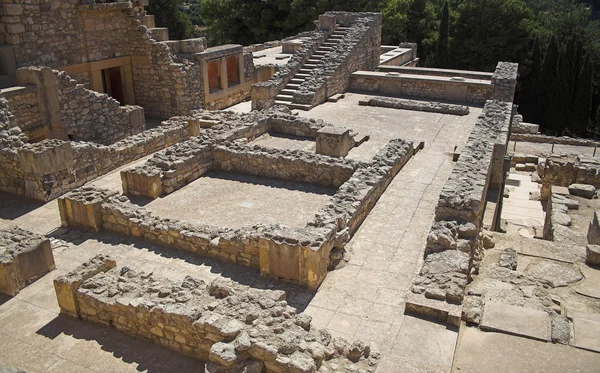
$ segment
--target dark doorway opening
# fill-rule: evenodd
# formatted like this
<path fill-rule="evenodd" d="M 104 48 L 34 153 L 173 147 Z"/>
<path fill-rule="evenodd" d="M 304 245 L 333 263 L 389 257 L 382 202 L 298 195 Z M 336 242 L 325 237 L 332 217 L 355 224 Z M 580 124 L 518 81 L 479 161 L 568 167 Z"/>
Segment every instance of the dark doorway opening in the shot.
<path fill-rule="evenodd" d="M 102 70 L 102 79 L 104 91 L 106 93 L 110 96 L 118 101 L 122 105 L 124 105 L 124 96 L 122 76 L 121 71 L 121 67 L 115 67 L 111 68 Z"/>

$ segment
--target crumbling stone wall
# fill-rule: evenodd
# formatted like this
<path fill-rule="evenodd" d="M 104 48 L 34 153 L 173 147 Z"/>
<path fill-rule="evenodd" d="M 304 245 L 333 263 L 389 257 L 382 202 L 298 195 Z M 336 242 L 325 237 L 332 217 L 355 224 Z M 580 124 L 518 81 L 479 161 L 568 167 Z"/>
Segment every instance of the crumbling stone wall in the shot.
<path fill-rule="evenodd" d="M 294 94 L 293 103 L 306 104 L 314 106 L 326 101 L 327 98 L 335 94 L 347 91 L 350 86 L 350 79 L 353 72 L 361 70 L 374 70 L 379 63 L 381 40 L 381 27 L 382 17 L 380 13 L 359 13 L 329 12 L 325 15 L 334 15 L 342 22 L 351 27 L 343 38 L 320 62 L 321 67 L 314 70 L 311 74 L 300 86 Z"/>
<path fill-rule="evenodd" d="M 48 239 L 40 235 L 16 227 L 12 227 L 8 229 L 0 230 L 0 292 L 11 296 L 15 296 L 22 289 L 48 272 L 54 269 L 55 265 L 51 247 Z"/>
<path fill-rule="evenodd" d="M 359 102 L 360 105 L 380 107 L 408 110 L 428 112 L 456 115 L 468 115 L 470 111 L 468 106 L 459 105 L 429 101 L 419 101 L 386 97 L 374 97 Z"/>
<path fill-rule="evenodd" d="M 109 191 L 88 187 L 75 190 L 59 199 L 63 227 L 73 226 L 96 230 L 101 229 L 140 238 L 186 251 L 252 267 L 258 266 L 262 275 L 281 278 L 315 289 L 319 286 L 326 276 L 333 250 L 342 250 L 394 177 L 415 152 L 412 143 L 401 140 L 394 140 L 378 153 L 372 162 L 358 165 L 358 169 L 339 189 L 332 199 L 305 228 L 298 229 L 277 225 L 258 225 L 235 230 L 201 225 L 195 225 L 153 216 L 144 209 L 130 203 L 126 196 L 113 196 Z M 183 151 L 198 148 L 190 145 L 177 154 L 184 158 L 182 164 L 196 153 Z M 331 163 L 347 167 L 344 161 L 329 157 Z M 311 166 L 300 157 L 299 162 L 304 167 Z M 178 162 L 178 158 L 174 157 L 164 162 Z M 263 166 L 268 170 L 271 164 L 267 162 Z M 314 168 L 324 167 L 313 163 Z"/>
<path fill-rule="evenodd" d="M 181 141 L 190 135 L 187 120 L 175 119 L 164 122 L 162 126 L 127 138 L 107 146 L 86 142 L 73 143 L 60 140 L 45 140 L 35 144 L 25 144 L 26 138 L 17 127 L 7 127 L 4 139 L 0 136 L 0 141 L 7 146 L 0 149 L 0 171 L 3 176 L 0 180 L 0 190 L 38 200 L 48 201 L 56 197 L 116 168 Z"/>
<path fill-rule="evenodd" d="M 587 184 L 592 185 L 597 188 L 600 188 L 600 164 L 593 158 L 577 155 L 559 155 L 555 156 L 549 155 L 545 158 L 540 158 L 537 169 L 540 178 L 542 182 L 541 196 L 543 200 L 547 199 L 550 195 L 550 190 L 551 186 L 562 186 L 567 187 L 572 184 Z"/>
<path fill-rule="evenodd" d="M 359 341 L 351 344 L 340 338 L 332 338 L 328 331 L 311 328 L 311 316 L 296 313 L 295 309 L 287 305 L 284 291 L 253 289 L 230 281 L 216 280 L 209 284 L 189 276 L 180 283 L 124 267 L 116 269 L 114 260 L 103 257 L 95 257 L 80 268 L 54 281 L 61 311 L 84 320 L 112 327 L 123 332 L 209 363 L 205 371 L 219 373 L 246 372 L 315 372 L 319 369 L 359 369 L 364 372 L 375 372 L 378 354 L 370 352 L 370 347 Z"/>
<path fill-rule="evenodd" d="M 107 145 L 120 140 L 126 137 L 140 133 L 145 129 L 144 110 L 138 106 L 120 106 L 119 102 L 105 94 L 99 93 L 85 88 L 72 79 L 64 72 L 55 71 L 57 82 L 59 104 L 61 108 L 62 126 L 72 141 L 89 141 Z"/>
<path fill-rule="evenodd" d="M 34 86 L 29 86 L 25 87 L 17 87 L 10 89 L 3 89 L 2 96 L 7 99 L 11 112 L 15 116 L 16 125 L 31 139 L 37 139 L 43 132 L 43 125 L 39 105 L 37 91 Z"/>
<path fill-rule="evenodd" d="M 17 149 L 24 146 L 28 142 L 28 138 L 16 124 L 15 118 L 9 110 L 8 102 L 4 97 L 0 97 L 0 176 L 0 191 L 12 193 L 16 193 L 24 188 L 25 183 L 23 177 L 23 169 L 20 167 L 17 155 Z"/>
<path fill-rule="evenodd" d="M 481 258 L 481 236 L 480 232 L 488 187 L 494 173 L 494 159 L 501 148 L 505 153 L 512 116 L 512 102 L 496 101 L 490 100 L 486 104 L 471 133 L 466 145 L 440 195 L 435 212 L 435 222 L 428 235 L 425 256 L 425 262 L 412 289 L 412 293 L 423 294 L 428 298 L 443 300 L 452 303 L 462 303 L 464 291 L 472 270 L 477 271 L 477 263 Z"/>

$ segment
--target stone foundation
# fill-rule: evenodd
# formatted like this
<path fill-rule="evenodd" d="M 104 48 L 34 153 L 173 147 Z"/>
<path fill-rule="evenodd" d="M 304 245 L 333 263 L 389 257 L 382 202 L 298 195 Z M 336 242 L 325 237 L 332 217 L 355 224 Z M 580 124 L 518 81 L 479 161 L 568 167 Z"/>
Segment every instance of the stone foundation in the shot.
<path fill-rule="evenodd" d="M 55 264 L 52 251 L 49 240 L 44 237 L 15 227 L 5 230 L 0 230 L 0 292 L 10 296 L 15 296 L 19 291 L 51 270 L 55 269 Z"/>
<path fill-rule="evenodd" d="M 72 272 L 55 280 L 56 293 L 63 313 L 99 324 L 113 327 L 120 331 L 203 361 L 207 361 L 206 372 L 218 373 L 249 372 L 277 373 L 282 372 L 330 372 L 349 369 L 364 372 L 375 372 L 379 355 L 370 350 L 370 346 L 358 341 L 350 343 L 340 338 L 332 338 L 328 331 L 311 328 L 311 316 L 299 314 L 285 302 L 285 292 L 277 290 L 257 290 L 228 281 L 216 280 L 209 284 L 188 275 L 180 284 L 167 279 L 155 278 L 150 274 L 135 271 L 127 267 L 113 268 L 116 264 L 109 258 L 98 256 Z"/>
<path fill-rule="evenodd" d="M 305 170 L 288 177 L 296 181 L 319 182 L 326 185 L 341 186 L 332 199 L 305 228 L 299 229 L 276 225 L 260 225 L 244 227 L 236 230 L 211 226 L 190 224 L 154 216 L 143 208 L 131 203 L 126 196 L 115 196 L 110 191 L 85 187 L 59 198 L 63 225 L 95 230 L 99 229 L 139 238 L 185 251 L 259 269 L 262 275 L 284 279 L 313 289 L 317 288 L 324 279 L 330 266 L 330 257 L 333 250 L 342 250 L 395 176 L 415 153 L 412 143 L 399 140 L 394 140 L 378 153 L 371 162 L 357 164 L 347 161 L 295 152 L 274 156 L 270 149 L 252 149 L 244 145 L 228 147 L 221 145 L 215 148 L 212 162 L 218 170 L 251 173 L 256 171 L 259 175 L 286 177 L 285 170 Z M 182 164 L 194 159 L 194 153 L 188 152 L 189 158 L 171 160 Z"/>

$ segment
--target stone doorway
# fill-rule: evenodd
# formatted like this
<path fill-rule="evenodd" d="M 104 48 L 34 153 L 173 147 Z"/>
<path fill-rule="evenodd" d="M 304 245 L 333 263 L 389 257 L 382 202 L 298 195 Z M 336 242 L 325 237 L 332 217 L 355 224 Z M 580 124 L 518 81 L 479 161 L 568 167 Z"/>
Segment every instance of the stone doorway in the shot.
<path fill-rule="evenodd" d="M 121 66 L 101 70 L 102 76 L 102 81 L 105 94 L 106 93 L 110 96 L 118 101 L 122 105 L 126 104 L 125 103 L 123 85 L 121 70 Z"/>

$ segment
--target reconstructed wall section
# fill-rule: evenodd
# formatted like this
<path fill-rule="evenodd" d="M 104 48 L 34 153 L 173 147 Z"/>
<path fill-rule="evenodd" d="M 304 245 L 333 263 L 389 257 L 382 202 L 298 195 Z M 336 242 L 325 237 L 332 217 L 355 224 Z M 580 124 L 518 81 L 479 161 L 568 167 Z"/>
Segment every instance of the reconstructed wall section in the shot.
<path fill-rule="evenodd" d="M 257 290 L 228 281 L 216 280 L 209 284 L 188 275 L 181 283 L 160 278 L 125 267 L 115 268 L 115 262 L 109 258 L 98 256 L 74 271 L 54 281 L 61 312 L 88 321 L 112 327 L 136 337 L 207 362 L 206 371 L 215 373 L 254 372 L 276 373 L 281 372 L 312 373 L 322 368 L 327 370 L 352 369 L 363 372 L 375 372 L 378 354 L 370 352 L 370 346 L 358 341 L 350 343 L 340 338 L 332 338 L 329 332 L 311 327 L 312 317 L 298 313 L 285 302 L 285 292 L 278 290 Z"/>
<path fill-rule="evenodd" d="M 29 284 L 55 268 L 53 255 L 49 240 L 44 237 L 21 229 L 17 227 L 13 227 L 5 230 L 0 230 L 0 292 L 11 296 L 15 296 L 22 289 Z"/>
<path fill-rule="evenodd" d="M 595 159 L 577 155 L 568 155 L 564 156 L 549 156 L 544 159 L 540 159 L 537 169 L 538 173 L 542 182 L 542 188 L 541 193 L 544 200 L 550 196 L 550 189 L 551 185 L 568 187 L 572 184 L 587 184 L 592 185 L 597 188 L 600 188 L 600 166 Z"/>
<path fill-rule="evenodd" d="M 8 102 L 8 106 L 15 118 L 16 124 L 27 136 L 30 140 L 40 140 L 46 137 L 46 133 L 43 126 L 39 104 L 37 90 L 35 86 L 28 85 L 24 87 L 20 86 L 4 89 L 2 89 L 2 97 L 6 98 Z"/>

